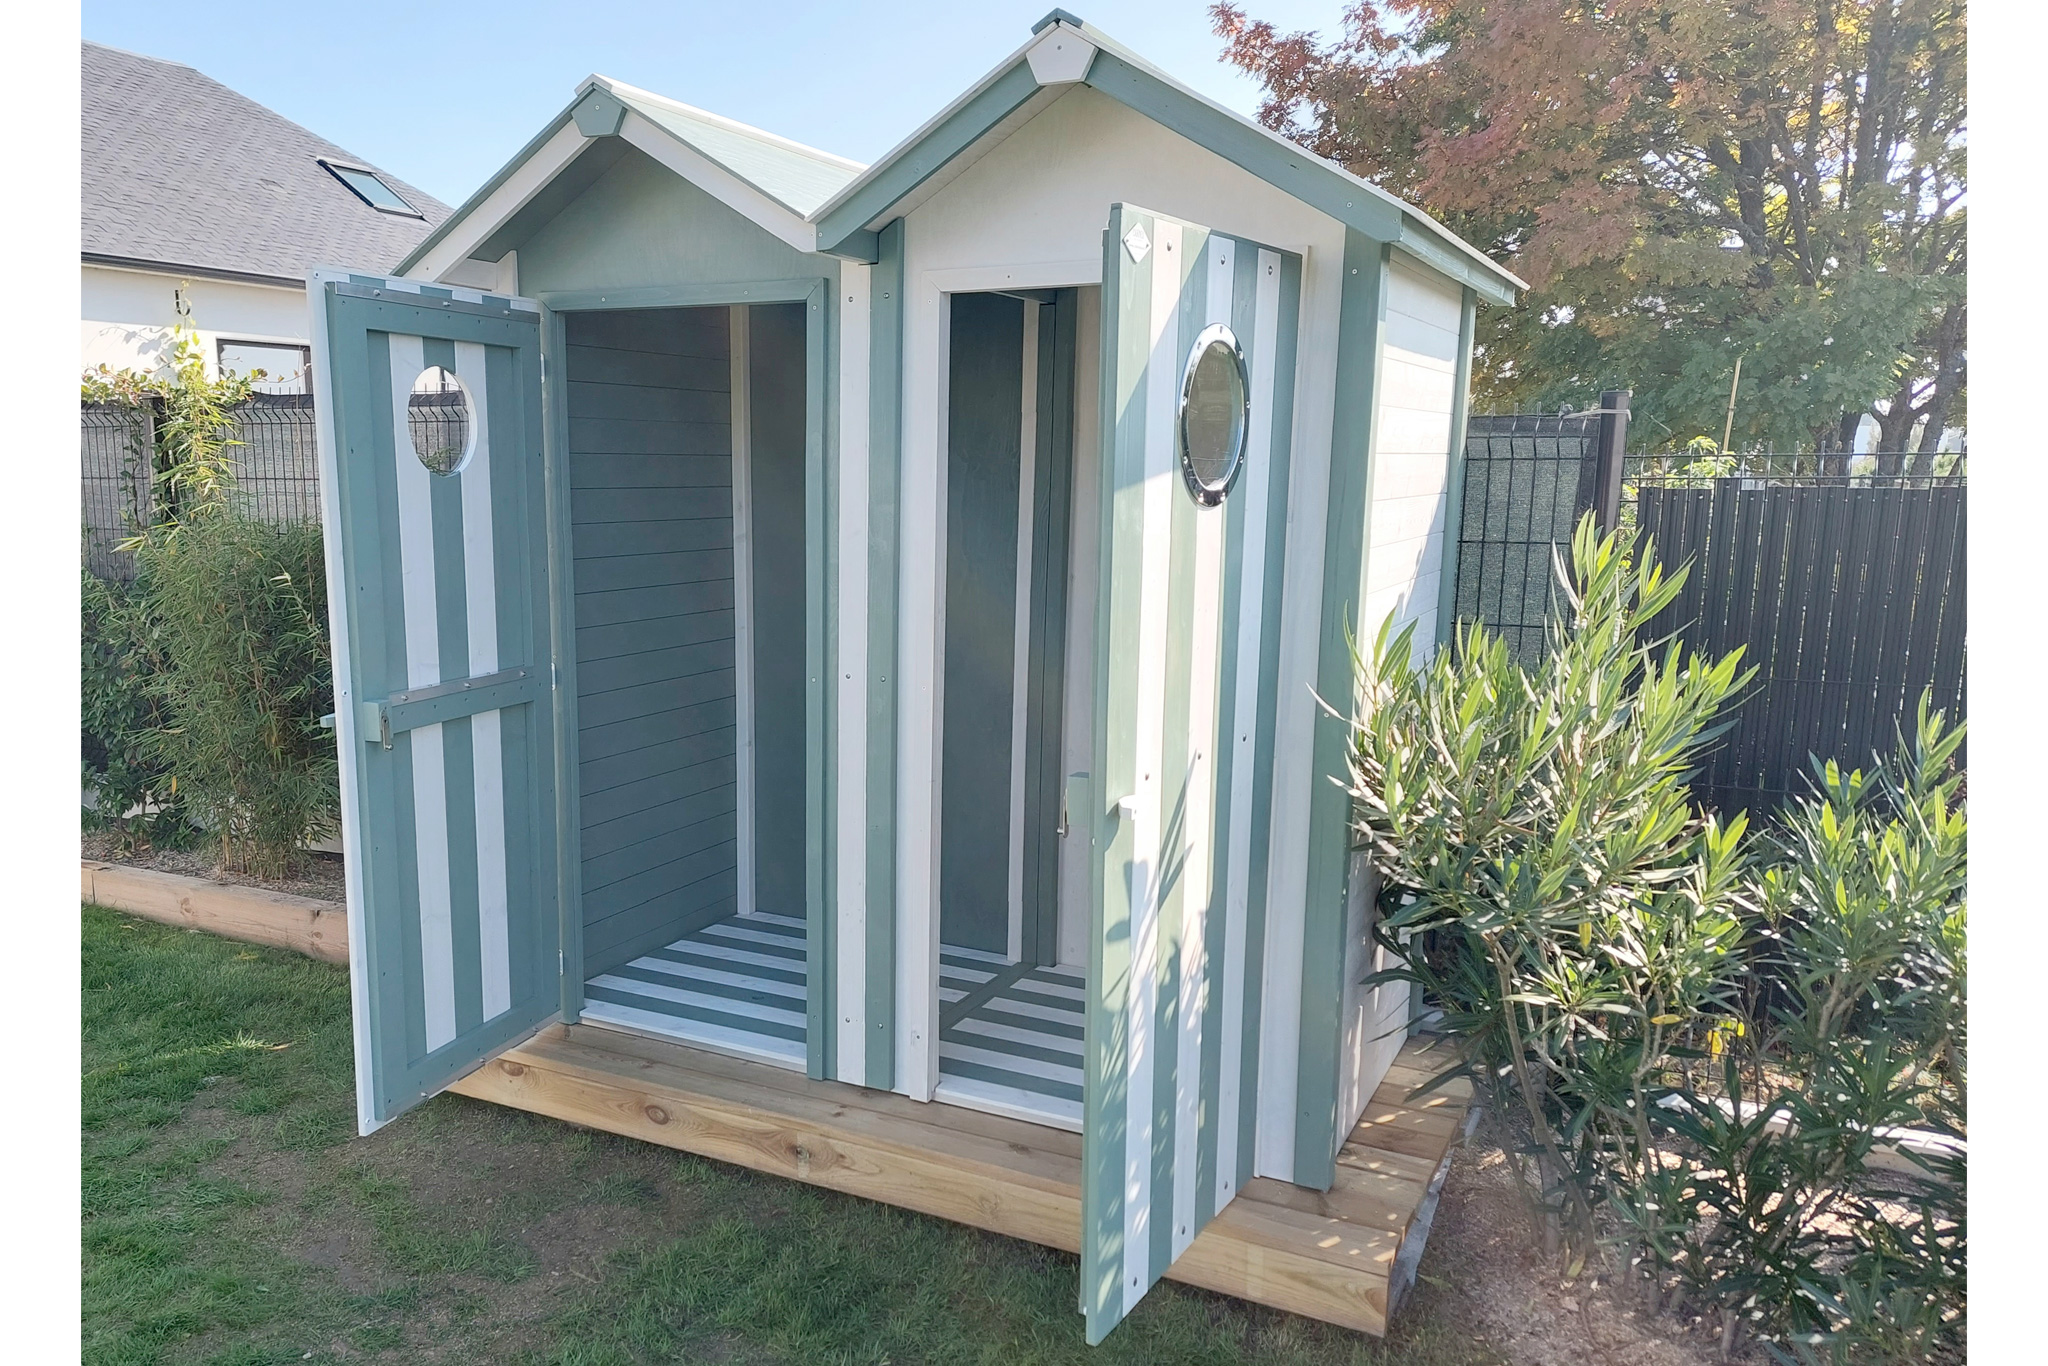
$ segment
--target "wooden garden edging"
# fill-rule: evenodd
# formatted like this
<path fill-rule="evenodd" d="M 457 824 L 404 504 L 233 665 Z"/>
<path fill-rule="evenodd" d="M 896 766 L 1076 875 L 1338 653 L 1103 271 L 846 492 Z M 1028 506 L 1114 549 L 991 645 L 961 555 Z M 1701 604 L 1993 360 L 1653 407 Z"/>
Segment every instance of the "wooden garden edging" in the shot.
<path fill-rule="evenodd" d="M 343 966 L 349 961 L 345 909 L 340 903 L 93 860 L 82 860 L 81 900 L 162 922 L 297 952 Z"/>

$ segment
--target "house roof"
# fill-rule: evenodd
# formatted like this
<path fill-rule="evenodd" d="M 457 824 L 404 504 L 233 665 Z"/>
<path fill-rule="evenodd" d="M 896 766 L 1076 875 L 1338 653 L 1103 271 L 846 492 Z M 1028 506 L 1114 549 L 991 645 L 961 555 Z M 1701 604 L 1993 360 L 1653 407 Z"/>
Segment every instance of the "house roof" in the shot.
<path fill-rule="evenodd" d="M 188 66 L 87 42 L 82 44 L 81 252 L 88 261 L 299 285 L 313 265 L 340 263 L 377 268 L 397 261 L 449 213 L 441 202 Z M 375 210 L 321 165 L 320 158 L 373 172 L 421 214 L 418 218 Z"/>

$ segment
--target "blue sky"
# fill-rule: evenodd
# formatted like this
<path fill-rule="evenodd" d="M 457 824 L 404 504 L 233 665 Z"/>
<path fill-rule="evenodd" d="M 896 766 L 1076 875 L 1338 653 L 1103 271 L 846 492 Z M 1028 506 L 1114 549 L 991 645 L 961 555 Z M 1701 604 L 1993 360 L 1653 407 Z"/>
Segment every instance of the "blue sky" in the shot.
<path fill-rule="evenodd" d="M 514 0 L 488 5 L 372 0 L 271 7 L 165 5 L 161 0 L 85 0 L 81 23 L 87 39 L 188 64 L 449 203 L 460 203 L 566 103 L 576 83 L 593 70 L 861 161 L 878 157 L 1017 46 L 1054 0 L 900 0 L 886 5 L 773 0 L 527 4 Z M 1250 114 L 1260 95 L 1251 81 L 1220 63 L 1204 0 L 1070 0 L 1067 7 L 1206 94 Z M 1343 0 L 1245 0 L 1246 11 L 1286 29 L 1337 30 Z"/>

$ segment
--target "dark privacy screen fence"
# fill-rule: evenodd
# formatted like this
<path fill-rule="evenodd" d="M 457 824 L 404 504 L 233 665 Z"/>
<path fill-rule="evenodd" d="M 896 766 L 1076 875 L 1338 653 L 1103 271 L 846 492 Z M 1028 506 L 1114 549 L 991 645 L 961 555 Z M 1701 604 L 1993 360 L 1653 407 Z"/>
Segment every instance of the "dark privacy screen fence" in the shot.
<path fill-rule="evenodd" d="M 1676 485 L 1645 482 L 1635 488 L 1637 525 L 1667 566 L 1690 562 L 1693 569 L 1679 597 L 1649 627 L 1656 637 L 1674 634 L 1687 646 L 1715 656 L 1739 647 L 1758 672 L 1725 734 L 1693 782 L 1698 799 L 1726 812 L 1769 809 L 1808 791 L 1809 755 L 1867 769 L 1874 753 L 1891 753 L 1902 730 L 1910 735 L 1923 688 L 1953 722 L 1965 716 L 1966 584 L 1966 486 L 1963 477 L 1804 477 L 1783 483 L 1739 475 Z"/>

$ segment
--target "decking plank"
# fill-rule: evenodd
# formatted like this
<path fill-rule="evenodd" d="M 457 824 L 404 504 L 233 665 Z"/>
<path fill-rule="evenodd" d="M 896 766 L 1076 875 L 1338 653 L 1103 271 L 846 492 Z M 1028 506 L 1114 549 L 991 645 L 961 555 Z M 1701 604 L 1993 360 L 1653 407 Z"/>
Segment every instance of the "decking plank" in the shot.
<path fill-rule="evenodd" d="M 1080 1242 L 1081 1135 L 998 1115 L 808 1078 L 800 1073 L 597 1026 L 554 1026 L 466 1077 L 452 1088 L 462 1094 L 861 1196 L 1074 1253 Z M 1324 1193 L 1258 1177 L 1204 1229 L 1167 1274 L 1175 1280 L 1376 1335 L 1386 1330 L 1389 1277 L 1431 1180 L 1463 1128 L 1468 1101 L 1451 1086 L 1408 1104 L 1407 1092 L 1445 1066 L 1450 1054 L 1411 1041 L 1339 1154 L 1336 1184 Z"/>

